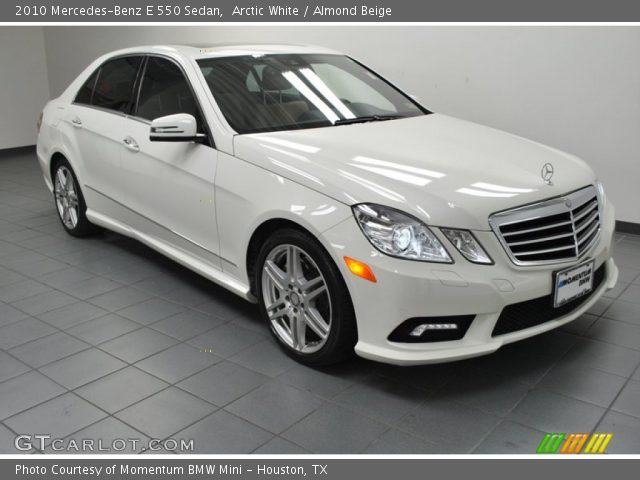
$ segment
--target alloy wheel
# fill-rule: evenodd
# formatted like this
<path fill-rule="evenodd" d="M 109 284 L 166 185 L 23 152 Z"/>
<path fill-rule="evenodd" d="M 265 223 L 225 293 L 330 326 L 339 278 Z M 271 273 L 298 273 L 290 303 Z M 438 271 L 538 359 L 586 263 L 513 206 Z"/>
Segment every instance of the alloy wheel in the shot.
<path fill-rule="evenodd" d="M 325 345 L 330 333 L 332 316 L 330 292 L 324 277 L 314 260 L 302 248 L 289 244 L 277 246 L 269 252 L 263 265 L 261 281 L 264 304 L 272 330 L 280 340 L 295 351 L 306 354 L 313 353 L 319 350 Z"/>
<path fill-rule="evenodd" d="M 54 190 L 57 210 L 62 221 L 66 228 L 72 230 L 77 226 L 79 219 L 79 206 L 77 190 L 74 178 L 69 169 L 65 166 L 60 166 L 56 172 L 54 184 Z"/>

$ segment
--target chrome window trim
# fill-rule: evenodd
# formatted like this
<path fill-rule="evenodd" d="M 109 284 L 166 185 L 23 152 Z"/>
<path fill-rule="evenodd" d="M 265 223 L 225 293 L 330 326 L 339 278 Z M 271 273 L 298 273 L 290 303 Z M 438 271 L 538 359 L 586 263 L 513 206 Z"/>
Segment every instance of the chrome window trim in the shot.
<path fill-rule="evenodd" d="M 141 62 L 132 87 L 131 101 L 127 112 L 124 112 L 81 102 L 76 102 L 79 90 L 75 94 L 70 104 L 74 106 L 89 108 L 105 113 L 108 113 L 120 116 L 128 120 L 132 120 L 149 125 L 151 125 L 151 121 L 136 115 L 136 111 L 147 63 L 148 57 L 156 57 L 165 59 L 176 65 L 179 69 L 188 85 L 196 103 L 208 141 L 208 143 L 203 144 L 217 151 L 215 140 L 208 120 L 202 107 L 202 103 L 198 97 L 191 81 L 184 67 L 174 58 L 168 55 L 155 52 L 142 52 L 138 53 L 130 53 L 112 56 L 105 60 L 89 74 L 85 81 L 102 68 L 108 62 L 122 58 L 135 57 L 141 57 Z M 95 91 L 95 86 L 99 77 L 99 73 L 94 84 L 93 88 Z M 85 85 L 83 83 L 80 88 Z"/>
<path fill-rule="evenodd" d="M 535 266 L 559 264 L 578 261 L 587 255 L 600 237 L 602 222 L 601 213 L 601 206 L 595 186 L 590 185 L 569 193 L 538 202 L 494 213 L 489 216 L 489 225 L 512 262 L 518 266 Z M 570 224 L 573 232 L 573 255 L 559 259 L 547 260 L 537 260 L 527 261 L 516 258 L 504 236 L 510 234 L 503 234 L 499 228 L 506 226 L 559 214 L 568 214 L 571 220 L 567 222 L 561 222 L 545 228 L 551 228 L 556 225 L 565 225 Z M 580 248 L 573 210 L 588 203 L 594 196 L 597 202 L 598 224 L 590 230 L 597 228 L 596 235 L 586 244 L 580 254 Z M 527 233 L 539 229 L 527 229 L 517 233 Z M 568 250 L 572 248 L 568 246 L 559 249 Z M 591 232 L 582 239 L 588 238 L 594 232 Z M 567 201 L 571 201 L 571 207 L 567 206 Z M 578 216 L 578 220 L 582 220 L 583 216 Z"/>

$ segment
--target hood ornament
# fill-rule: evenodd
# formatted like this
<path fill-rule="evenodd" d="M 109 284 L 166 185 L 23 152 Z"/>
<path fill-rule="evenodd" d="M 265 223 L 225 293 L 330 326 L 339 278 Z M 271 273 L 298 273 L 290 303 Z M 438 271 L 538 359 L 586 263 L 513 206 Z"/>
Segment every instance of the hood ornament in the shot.
<path fill-rule="evenodd" d="M 554 184 L 552 182 L 551 180 L 554 174 L 554 168 L 552 164 L 551 163 L 547 163 L 545 164 L 544 164 L 541 170 L 541 176 L 545 184 L 550 186 Z"/>

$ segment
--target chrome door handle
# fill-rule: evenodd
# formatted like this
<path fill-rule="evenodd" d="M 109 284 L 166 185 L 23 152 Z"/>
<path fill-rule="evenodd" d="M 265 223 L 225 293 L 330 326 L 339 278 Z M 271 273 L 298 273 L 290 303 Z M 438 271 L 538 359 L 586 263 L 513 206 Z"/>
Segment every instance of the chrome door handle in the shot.
<path fill-rule="evenodd" d="M 138 143 L 132 137 L 128 136 L 123 139 L 123 141 L 124 145 L 130 150 L 134 152 L 138 152 L 140 149 Z"/>
<path fill-rule="evenodd" d="M 78 116 L 75 117 L 71 119 L 71 123 L 74 127 L 78 128 L 82 128 L 82 122 Z"/>

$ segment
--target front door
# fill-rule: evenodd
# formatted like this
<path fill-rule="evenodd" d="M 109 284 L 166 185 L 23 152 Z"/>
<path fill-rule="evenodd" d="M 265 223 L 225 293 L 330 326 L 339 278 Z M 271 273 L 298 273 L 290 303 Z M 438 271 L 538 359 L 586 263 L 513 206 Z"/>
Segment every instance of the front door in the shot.
<path fill-rule="evenodd" d="M 137 220 L 145 225 L 143 232 L 151 232 L 161 240 L 200 258 L 216 268 L 220 268 L 218 239 L 215 210 L 215 190 L 214 185 L 218 151 L 208 145 L 194 142 L 150 142 L 150 120 L 175 113 L 187 113 L 193 115 L 198 122 L 200 132 L 204 133 L 202 114 L 190 85 L 181 68 L 169 58 L 149 56 L 145 67 L 137 102 L 132 115 L 125 120 L 121 162 L 122 180 L 127 187 L 125 204 L 137 214 Z"/>

